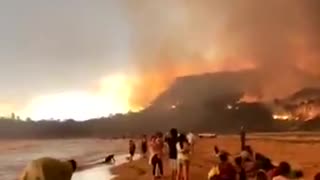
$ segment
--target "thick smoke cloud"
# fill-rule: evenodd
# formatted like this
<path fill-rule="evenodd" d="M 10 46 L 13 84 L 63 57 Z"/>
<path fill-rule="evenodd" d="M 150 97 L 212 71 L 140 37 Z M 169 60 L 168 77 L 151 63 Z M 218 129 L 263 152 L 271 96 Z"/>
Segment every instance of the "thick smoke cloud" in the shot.
<path fill-rule="evenodd" d="M 128 3 L 128 16 L 134 30 L 133 34 L 132 48 L 136 55 L 132 63 L 137 65 L 137 72 L 148 78 L 143 86 L 138 86 L 137 90 L 147 89 L 151 92 L 154 87 L 171 82 L 175 76 L 191 73 L 199 73 L 205 71 L 213 71 L 229 69 L 240 69 L 255 66 L 258 71 L 258 85 L 254 88 L 255 92 L 261 95 L 266 99 L 284 96 L 302 87 L 313 85 L 319 80 L 320 70 L 319 52 L 320 48 L 320 3 L 316 0 L 270 0 L 266 1 L 258 0 L 217 0 L 211 1 L 205 0 L 191 1 L 193 0 L 175 1 L 164 0 L 160 1 L 145 1 Z M 146 91 L 142 97 L 138 97 L 138 101 L 145 98 Z"/>

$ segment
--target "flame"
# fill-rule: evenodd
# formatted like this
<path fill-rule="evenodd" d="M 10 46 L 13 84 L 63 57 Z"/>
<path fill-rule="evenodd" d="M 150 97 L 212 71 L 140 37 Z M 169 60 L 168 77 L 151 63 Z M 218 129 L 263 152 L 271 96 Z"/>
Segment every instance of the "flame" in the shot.
<path fill-rule="evenodd" d="M 260 98 L 258 96 L 245 93 L 238 101 L 238 103 L 254 103 L 260 101 Z"/>
<path fill-rule="evenodd" d="M 146 107 L 160 94 L 164 91 L 175 81 L 176 77 L 207 72 L 215 72 L 225 70 L 236 70 L 252 68 L 252 64 L 248 63 L 237 66 L 232 65 L 230 68 L 220 61 L 209 61 L 205 63 L 198 63 L 194 61 L 190 61 L 190 63 L 184 63 L 167 66 L 166 65 L 160 66 L 158 68 L 137 74 L 117 74 L 104 77 L 95 84 L 94 88 L 84 90 L 72 91 L 43 95 L 33 98 L 23 110 L 18 112 L 23 118 L 30 117 L 33 119 L 65 119 L 72 118 L 78 120 L 82 120 L 107 116 L 118 113 L 136 112 L 142 110 Z M 176 104 L 170 107 L 170 109 L 174 109 L 178 106 Z"/>
<path fill-rule="evenodd" d="M 155 69 L 145 72 L 140 73 L 137 77 L 135 84 L 134 82 L 133 92 L 130 101 L 131 105 L 136 106 L 145 107 L 149 105 L 156 97 L 164 91 L 174 82 L 177 77 L 185 76 L 211 72 L 232 71 L 238 71 L 248 69 L 254 69 L 255 65 L 249 61 L 238 61 L 229 59 L 227 60 L 223 59 L 219 60 L 211 60 L 205 61 L 200 61 L 200 62 L 189 60 L 191 61 L 183 61 L 186 63 L 172 64 L 169 65 L 165 63 L 162 65 L 160 65 Z M 225 62 L 231 62 L 228 64 Z"/>
<path fill-rule="evenodd" d="M 88 91 L 75 91 L 52 94 L 41 96 L 34 98 L 20 114 L 23 114 L 25 118 L 30 116 L 33 119 L 67 119 L 72 118 L 78 120 L 83 120 L 105 116 L 117 113 L 125 113 L 129 111 L 137 111 L 141 107 L 131 106 L 129 100 L 131 96 L 134 80 L 134 78 L 122 75 L 116 75 L 112 76 L 106 77 L 100 81 L 97 89 Z"/>
<path fill-rule="evenodd" d="M 290 120 L 293 118 L 288 114 L 281 115 L 279 114 L 274 114 L 273 117 L 273 119 L 280 120 Z"/>

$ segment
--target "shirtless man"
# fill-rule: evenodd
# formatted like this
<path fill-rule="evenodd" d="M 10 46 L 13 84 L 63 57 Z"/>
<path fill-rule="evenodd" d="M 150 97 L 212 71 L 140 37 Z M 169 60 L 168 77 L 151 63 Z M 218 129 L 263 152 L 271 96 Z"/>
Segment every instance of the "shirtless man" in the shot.
<path fill-rule="evenodd" d="M 110 163 L 115 163 L 115 161 L 114 154 L 112 154 L 108 156 L 105 158 L 105 163 L 109 164 Z"/>
<path fill-rule="evenodd" d="M 19 179 L 20 180 L 71 180 L 71 178 L 77 167 L 77 163 L 73 160 L 65 161 L 61 161 L 57 159 L 46 157 L 34 160 L 28 164 L 26 168 L 23 171 Z"/>

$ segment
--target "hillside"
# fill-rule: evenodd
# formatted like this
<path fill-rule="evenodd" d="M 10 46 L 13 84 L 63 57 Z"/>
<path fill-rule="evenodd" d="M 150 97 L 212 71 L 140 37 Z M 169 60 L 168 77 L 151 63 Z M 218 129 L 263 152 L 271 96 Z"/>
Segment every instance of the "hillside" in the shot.
<path fill-rule="evenodd" d="M 268 107 L 261 103 L 238 103 L 244 92 L 254 88 L 258 82 L 255 78 L 255 71 L 240 71 L 238 72 L 231 72 L 213 73 L 181 77 L 177 78 L 175 82 L 165 91 L 161 94 L 144 110 L 138 113 L 130 113 L 123 115 L 117 115 L 107 118 L 94 119 L 83 122 L 78 122 L 71 120 L 60 122 L 50 121 L 30 122 L 26 122 L 7 120 L 0 120 L 0 137 L 81 137 L 96 136 L 100 137 L 130 135 L 134 134 L 151 133 L 155 131 L 166 131 L 170 128 L 175 127 L 187 131 L 199 131 L 197 132 L 211 131 L 225 133 L 238 132 L 241 126 L 245 126 L 249 131 L 265 131 L 286 130 L 277 126 L 278 123 L 273 120 L 272 115 Z"/>
<path fill-rule="evenodd" d="M 319 129 L 317 123 L 292 122 L 276 120 L 273 119 L 273 113 L 269 106 L 259 102 L 251 103 L 239 102 L 240 98 L 247 92 L 255 89 L 259 82 L 257 78 L 257 71 L 248 71 L 211 73 L 180 77 L 165 91 L 158 96 L 151 104 L 142 111 L 137 113 L 120 114 L 106 118 L 93 119 L 83 122 L 78 122 L 73 120 L 61 121 L 37 121 L 39 122 L 27 121 L 28 122 L 6 119 L 0 120 L 0 138 L 38 138 L 79 137 L 100 137 L 121 136 L 155 132 L 156 131 L 166 131 L 170 128 L 175 127 L 187 131 L 206 132 L 210 131 L 222 133 L 237 133 L 241 126 L 245 126 L 248 131 L 281 131 L 305 129 L 310 130 Z M 293 111 L 298 117 L 304 118 L 306 107 L 310 108 L 310 105 L 319 104 L 320 90 L 316 88 L 305 88 L 287 97 L 276 101 L 276 105 L 281 107 L 287 111 Z M 293 102 L 304 102 L 303 107 Z"/>

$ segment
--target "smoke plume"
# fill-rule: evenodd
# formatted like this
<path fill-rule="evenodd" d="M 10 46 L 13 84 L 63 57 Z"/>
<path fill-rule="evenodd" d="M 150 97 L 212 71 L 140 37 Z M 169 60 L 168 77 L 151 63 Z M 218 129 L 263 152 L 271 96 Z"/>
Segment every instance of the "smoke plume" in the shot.
<path fill-rule="evenodd" d="M 258 71 L 257 77 L 260 81 L 255 88 L 256 93 L 262 93 L 263 98 L 274 98 L 289 94 L 301 87 L 312 85 L 319 80 L 320 68 L 319 52 L 320 48 L 320 4 L 318 0 L 270 0 L 266 1 L 258 0 L 199 0 L 195 1 L 191 0 L 173 1 L 169 0 L 155 1 L 142 0 L 127 3 L 129 21 L 133 29 L 131 46 L 134 53 L 132 64 L 136 65 L 137 73 L 144 77 L 136 87 L 137 95 L 133 101 L 137 103 L 144 103 L 149 101 L 173 81 L 176 76 L 213 71 L 238 70 L 255 67 Z"/>

